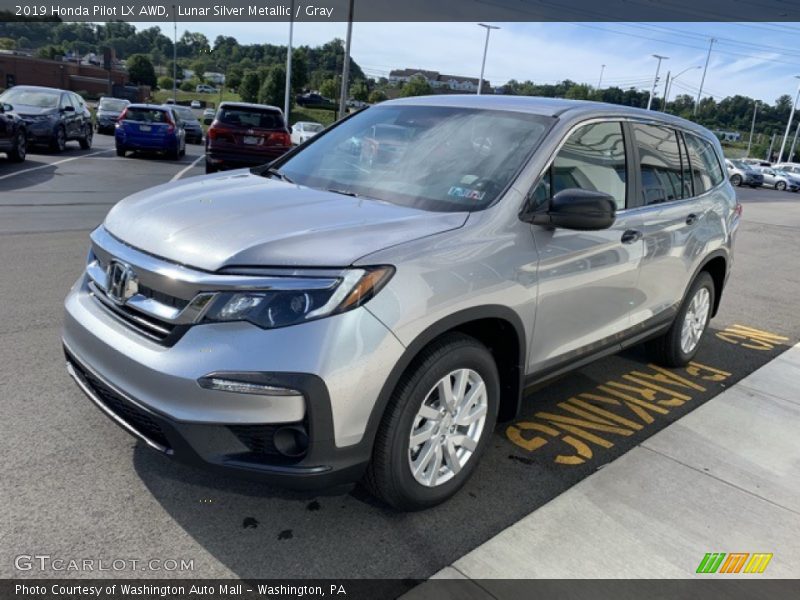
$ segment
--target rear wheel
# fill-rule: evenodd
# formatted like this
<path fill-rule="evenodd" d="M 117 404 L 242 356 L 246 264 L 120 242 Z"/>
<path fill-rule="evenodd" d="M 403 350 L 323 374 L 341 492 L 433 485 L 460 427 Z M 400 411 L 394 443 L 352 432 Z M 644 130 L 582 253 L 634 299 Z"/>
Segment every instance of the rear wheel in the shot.
<path fill-rule="evenodd" d="M 217 167 L 212 165 L 207 161 L 206 160 L 205 166 L 205 170 L 206 174 L 210 174 L 215 173 L 219 170 Z"/>
<path fill-rule="evenodd" d="M 14 144 L 8 155 L 10 160 L 14 162 L 22 162 L 26 159 L 27 145 L 27 137 L 24 130 L 19 130 L 16 136 Z"/>
<path fill-rule="evenodd" d="M 439 504 L 454 495 L 472 474 L 492 434 L 497 417 L 500 389 L 498 371 L 492 355 L 485 346 L 473 338 L 459 333 L 445 335 L 432 344 L 413 362 L 393 393 L 377 433 L 371 461 L 364 482 L 371 492 L 395 508 L 402 510 L 418 510 Z"/>
<path fill-rule="evenodd" d="M 780 181 L 775 184 L 776 191 L 777 190 L 782 191 L 786 190 L 787 185 L 785 181 Z"/>
<path fill-rule="evenodd" d="M 647 347 L 656 362 L 669 367 L 677 367 L 684 366 L 690 362 L 696 354 L 701 338 L 707 327 L 710 320 L 716 292 L 714 282 L 708 272 L 703 271 L 696 278 L 689 290 L 670 329 L 663 335 L 647 343 Z"/>
<path fill-rule="evenodd" d="M 116 155 L 119 157 L 125 157 L 126 155 L 126 150 L 124 147 L 117 145 L 116 148 Z"/>
<path fill-rule="evenodd" d="M 84 131 L 84 136 L 79 139 L 79 144 L 82 149 L 87 150 L 91 148 L 93 137 L 93 132 L 91 124 L 86 124 Z"/>

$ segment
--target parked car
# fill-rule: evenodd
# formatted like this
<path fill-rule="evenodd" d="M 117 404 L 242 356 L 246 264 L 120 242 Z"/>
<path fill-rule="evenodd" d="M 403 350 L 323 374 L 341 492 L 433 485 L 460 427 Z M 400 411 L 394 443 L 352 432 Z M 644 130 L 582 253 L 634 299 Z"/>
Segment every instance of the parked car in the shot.
<path fill-rule="evenodd" d="M 207 84 L 201 84 L 196 86 L 196 93 L 216 93 L 219 91 L 215 88 Z"/>
<path fill-rule="evenodd" d="M 97 133 L 114 133 L 115 126 L 117 121 L 124 110 L 131 103 L 127 99 L 123 99 L 111 97 L 103 97 L 98 101 L 95 117 L 95 126 Z"/>
<path fill-rule="evenodd" d="M 66 148 L 66 143 L 71 140 L 78 141 L 82 149 L 89 149 L 92 143 L 93 129 L 91 114 L 82 98 L 77 94 L 68 91 L 46 87 L 17 85 L 0 94 L 0 102 L 14 106 L 14 111 L 26 124 L 28 145 L 46 145 L 54 152 L 63 152 Z"/>
<path fill-rule="evenodd" d="M 747 164 L 758 167 L 771 167 L 772 163 L 764 160 L 752 158 L 745 158 L 740 161 Z"/>
<path fill-rule="evenodd" d="M 800 188 L 800 174 L 795 174 L 772 168 L 761 168 L 760 170 L 764 178 L 763 186 L 772 187 L 778 191 L 788 190 L 796 193 Z"/>
<path fill-rule="evenodd" d="M 450 498 L 468 480 L 494 435 L 495 423 L 518 415 L 525 388 L 646 340 L 654 361 L 672 368 L 690 363 L 718 306 L 730 268 L 741 208 L 725 172 L 721 145 L 712 132 L 679 117 L 627 107 L 548 98 L 463 95 L 408 98 L 381 103 L 331 126 L 325 133 L 262 168 L 172 182 L 121 200 L 93 233 L 86 269 L 67 296 L 63 338 L 70 375 L 101 410 L 149 447 L 180 461 L 296 487 L 318 487 L 363 480 L 368 489 L 393 506 L 405 510 L 429 507 Z M 408 126 L 407 149 L 396 162 L 365 167 L 352 159 L 351 138 L 369 137 L 375 128 Z M 253 106 L 222 107 L 222 123 L 228 113 L 254 111 Z"/>
<path fill-rule="evenodd" d="M 313 137 L 324 129 L 323 125 L 315 122 L 299 121 L 290 127 L 291 133 L 291 140 L 292 144 L 298 145 Z"/>
<path fill-rule="evenodd" d="M 785 162 L 779 163 L 773 166 L 775 169 L 790 173 L 796 174 L 800 174 L 800 163 Z"/>
<path fill-rule="evenodd" d="M 310 93 L 301 94 L 296 96 L 295 101 L 297 105 L 302 107 L 323 108 L 336 108 L 336 103 L 332 100 L 317 93 L 309 92 Z"/>
<path fill-rule="evenodd" d="M 13 162 L 24 162 L 27 152 L 27 136 L 26 123 L 17 115 L 13 111 L 13 106 L 7 103 L 0 102 L 0 152 L 6 153 L 9 160 Z"/>
<path fill-rule="evenodd" d="M 734 186 L 739 186 L 746 185 L 753 188 L 760 187 L 764 181 L 764 176 L 757 168 L 753 166 L 738 160 L 732 160 L 726 159 L 725 163 L 729 179 Z"/>
<path fill-rule="evenodd" d="M 175 105 L 171 108 L 179 117 L 182 125 L 186 132 L 186 143 L 198 144 L 202 144 L 203 140 L 203 127 L 192 110 L 184 106 Z"/>
<path fill-rule="evenodd" d="M 213 122 L 216 112 L 215 108 L 206 108 L 203 113 L 202 118 L 203 124 L 209 125 Z"/>
<path fill-rule="evenodd" d="M 190 104 L 190 107 L 193 109 L 200 109 L 202 106 L 201 102 L 198 100 L 192 100 Z"/>
<path fill-rule="evenodd" d="M 140 104 L 131 104 L 124 111 L 117 123 L 115 132 L 116 156 L 124 157 L 128 151 L 154 151 L 163 153 L 171 159 L 176 160 L 185 154 L 186 132 L 180 119 L 175 112 L 176 106 Z"/>
<path fill-rule="evenodd" d="M 171 98 L 167 98 L 167 99 L 164 104 L 167 105 L 175 105 L 176 103 L 175 99 Z"/>
<path fill-rule="evenodd" d="M 273 106 L 235 102 L 223 102 L 220 106 L 215 119 L 208 130 L 206 138 L 206 173 L 212 173 L 221 169 L 259 165 L 272 161 L 291 149 L 291 139 L 281 110 Z"/>

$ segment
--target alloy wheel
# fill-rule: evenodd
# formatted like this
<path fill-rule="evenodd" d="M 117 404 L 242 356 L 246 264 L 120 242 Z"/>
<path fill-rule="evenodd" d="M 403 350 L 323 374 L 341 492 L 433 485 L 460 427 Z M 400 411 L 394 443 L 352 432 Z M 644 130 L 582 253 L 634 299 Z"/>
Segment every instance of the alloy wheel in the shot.
<path fill-rule="evenodd" d="M 709 290 L 705 287 L 701 287 L 697 291 L 691 301 L 685 314 L 681 332 L 681 349 L 683 353 L 689 354 L 695 350 L 705 329 L 707 323 L 710 310 L 710 295 Z"/>
<path fill-rule="evenodd" d="M 21 161 L 25 159 L 26 155 L 27 147 L 27 141 L 25 133 L 21 131 L 17 134 L 16 150 L 16 154 L 17 158 Z"/>
<path fill-rule="evenodd" d="M 434 487 L 444 484 L 458 474 L 474 454 L 483 433 L 488 410 L 488 396 L 484 380 L 475 370 L 465 368 L 453 371 L 439 380 L 427 394 L 414 420 L 409 437 L 408 463 L 413 476 L 417 482 L 427 487 Z"/>

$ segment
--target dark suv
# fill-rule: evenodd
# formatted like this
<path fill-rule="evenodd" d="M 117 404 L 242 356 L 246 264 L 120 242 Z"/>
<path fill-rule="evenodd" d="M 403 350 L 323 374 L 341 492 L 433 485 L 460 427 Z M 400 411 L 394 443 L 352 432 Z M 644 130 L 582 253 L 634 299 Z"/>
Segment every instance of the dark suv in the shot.
<path fill-rule="evenodd" d="M 206 142 L 206 173 L 212 173 L 225 168 L 255 166 L 269 162 L 281 156 L 291 148 L 291 138 L 282 111 L 277 107 L 257 104 L 224 102 L 220 106 L 215 118 L 207 133 Z"/>
<path fill-rule="evenodd" d="M 0 103 L 0 152 L 5 152 L 10 160 L 16 162 L 21 162 L 25 160 L 27 144 L 27 136 L 25 123 L 20 117 L 13 113 L 13 106 L 5 103 Z"/>
<path fill-rule="evenodd" d="M 82 98 L 76 93 L 54 88 L 34 86 L 16 86 L 0 94 L 0 102 L 12 105 L 16 113 L 25 121 L 29 144 L 47 145 L 54 152 L 64 152 L 68 140 L 77 140 L 82 149 L 90 149 L 92 142 L 93 130 L 91 114 Z"/>

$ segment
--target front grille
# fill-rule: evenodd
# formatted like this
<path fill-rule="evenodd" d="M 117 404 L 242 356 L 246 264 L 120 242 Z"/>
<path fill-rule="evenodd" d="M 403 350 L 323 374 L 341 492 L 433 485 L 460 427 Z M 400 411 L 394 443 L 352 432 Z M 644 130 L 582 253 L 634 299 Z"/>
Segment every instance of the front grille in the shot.
<path fill-rule="evenodd" d="M 165 448 L 167 452 L 171 450 L 170 444 L 158 423 L 145 411 L 123 397 L 94 376 L 75 361 L 68 357 L 70 364 L 107 408 L 130 425 L 143 436 Z"/>

